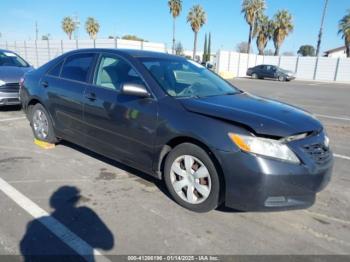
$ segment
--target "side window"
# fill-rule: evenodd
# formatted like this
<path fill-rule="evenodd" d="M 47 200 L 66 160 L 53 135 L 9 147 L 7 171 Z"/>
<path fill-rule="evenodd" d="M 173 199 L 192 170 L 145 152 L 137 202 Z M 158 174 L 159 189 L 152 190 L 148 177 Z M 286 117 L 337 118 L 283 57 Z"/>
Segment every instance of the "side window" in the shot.
<path fill-rule="evenodd" d="M 60 62 L 52 68 L 49 70 L 47 74 L 51 76 L 59 77 L 61 72 L 62 64 L 63 66 L 63 61 Z"/>
<path fill-rule="evenodd" d="M 94 54 L 77 54 L 71 56 L 67 58 L 63 66 L 61 74 L 61 77 L 67 79 L 74 80 L 82 82 L 86 82 L 87 80 L 88 74 L 93 60 Z"/>
<path fill-rule="evenodd" d="M 118 91 L 120 90 L 123 83 L 129 83 L 142 84 L 143 82 L 137 72 L 126 62 L 122 59 L 117 58 L 112 56 L 102 56 L 97 72 L 95 80 L 95 84 L 106 88 Z"/>

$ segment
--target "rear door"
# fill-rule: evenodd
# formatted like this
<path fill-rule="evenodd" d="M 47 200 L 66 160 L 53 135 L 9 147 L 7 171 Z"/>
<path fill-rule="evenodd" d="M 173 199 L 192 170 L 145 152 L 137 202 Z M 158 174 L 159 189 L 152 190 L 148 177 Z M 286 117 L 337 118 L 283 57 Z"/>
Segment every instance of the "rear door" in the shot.
<path fill-rule="evenodd" d="M 41 79 L 41 83 L 42 87 L 47 89 L 47 93 L 49 104 L 49 110 L 53 118 L 57 135 L 69 140 L 73 141 L 78 144 L 84 144 L 84 130 L 85 126 L 83 122 L 83 104 L 84 92 L 88 84 L 87 82 L 91 71 L 94 60 L 96 55 L 93 53 L 80 53 L 78 54 L 74 54 L 61 61 L 50 70 L 46 76 Z"/>
<path fill-rule="evenodd" d="M 275 78 L 276 68 L 275 66 L 269 65 L 268 65 L 266 70 L 266 74 L 267 76 L 265 77 L 271 78 Z"/>
<path fill-rule="evenodd" d="M 86 88 L 84 106 L 84 119 L 86 123 L 86 129 L 88 147 L 95 151 L 105 154 L 113 158 L 143 169 L 151 170 L 153 159 L 153 148 L 157 123 L 157 101 L 153 98 L 143 98 L 121 94 L 121 86 L 125 83 L 133 83 L 146 85 L 138 73 L 129 62 L 115 54 L 105 54 L 101 54 L 95 70 L 95 76 L 93 80 L 94 84 Z"/>

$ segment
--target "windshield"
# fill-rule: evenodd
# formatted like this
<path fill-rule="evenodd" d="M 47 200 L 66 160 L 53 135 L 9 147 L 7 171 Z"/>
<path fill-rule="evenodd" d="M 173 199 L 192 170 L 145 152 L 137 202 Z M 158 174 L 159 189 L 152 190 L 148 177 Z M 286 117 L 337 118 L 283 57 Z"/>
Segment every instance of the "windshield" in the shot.
<path fill-rule="evenodd" d="M 154 58 L 142 58 L 141 61 L 161 87 L 171 96 L 180 98 L 217 96 L 224 95 L 233 95 L 240 92 L 240 91 L 203 66 L 189 60 L 162 59 Z"/>
<path fill-rule="evenodd" d="M 4 66 L 23 67 L 29 67 L 29 64 L 22 59 L 22 58 L 18 56 L 14 53 L 10 52 L 0 52 L 0 66 Z"/>

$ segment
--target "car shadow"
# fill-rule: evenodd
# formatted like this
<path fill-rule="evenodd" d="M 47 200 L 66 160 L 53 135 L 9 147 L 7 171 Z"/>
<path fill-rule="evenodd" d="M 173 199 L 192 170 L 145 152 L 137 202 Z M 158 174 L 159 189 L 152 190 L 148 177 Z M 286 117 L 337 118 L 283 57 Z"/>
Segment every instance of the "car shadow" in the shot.
<path fill-rule="evenodd" d="M 163 181 L 151 176 L 151 175 L 145 173 L 141 171 L 126 165 L 122 163 L 109 158 L 77 145 L 69 142 L 67 141 L 60 141 L 59 144 L 65 146 L 69 147 L 73 149 L 89 156 L 103 162 L 113 166 L 133 175 L 138 177 L 148 182 L 152 183 L 166 196 L 170 199 L 172 199 L 166 188 L 166 187 Z"/>
<path fill-rule="evenodd" d="M 216 208 L 216 212 L 217 211 L 224 213 L 245 213 L 245 211 L 235 209 L 225 206 L 225 204 L 223 204 Z"/>
<path fill-rule="evenodd" d="M 8 105 L 4 106 L 0 106 L 0 112 L 4 112 L 15 111 L 20 111 L 22 107 L 19 105 Z"/>
<path fill-rule="evenodd" d="M 99 154 L 87 149 L 74 144 L 67 141 L 60 141 L 60 145 L 66 146 L 78 151 L 89 156 L 120 169 L 126 172 L 136 176 L 146 181 L 154 184 L 169 200 L 174 201 L 174 200 L 169 193 L 167 189 L 163 180 L 159 180 L 139 170 L 133 168 L 124 164 Z M 227 213 L 241 213 L 245 211 L 238 210 L 225 206 L 225 204 L 221 204 L 220 206 L 216 208 L 216 211 Z"/>
<path fill-rule="evenodd" d="M 62 186 L 55 191 L 50 198 L 49 203 L 54 210 L 49 216 L 45 216 L 35 219 L 28 223 L 25 234 L 20 242 L 20 250 L 25 262 L 34 261 L 95 261 L 94 254 L 94 249 L 111 250 L 115 243 L 113 234 L 95 212 L 90 208 L 83 206 L 77 206 L 81 197 L 79 189 L 71 186 Z M 84 257 L 80 256 L 77 251 L 72 249 L 67 243 L 71 243 L 84 254 Z M 72 237 L 73 234 L 78 237 Z"/>

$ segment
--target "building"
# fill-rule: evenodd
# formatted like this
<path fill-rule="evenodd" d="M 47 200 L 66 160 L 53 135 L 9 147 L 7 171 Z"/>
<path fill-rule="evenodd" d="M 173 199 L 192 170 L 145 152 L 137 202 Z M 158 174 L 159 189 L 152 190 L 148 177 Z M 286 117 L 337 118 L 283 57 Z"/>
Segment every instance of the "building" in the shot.
<path fill-rule="evenodd" d="M 325 51 L 325 55 L 326 57 L 339 58 L 344 58 L 348 57 L 346 55 L 346 47 L 344 46 L 342 47 L 340 47 L 333 49 Z"/>

